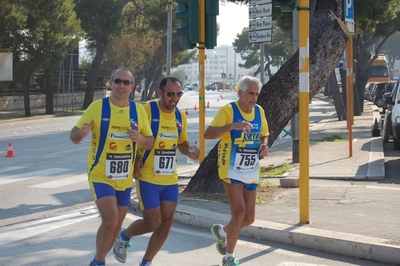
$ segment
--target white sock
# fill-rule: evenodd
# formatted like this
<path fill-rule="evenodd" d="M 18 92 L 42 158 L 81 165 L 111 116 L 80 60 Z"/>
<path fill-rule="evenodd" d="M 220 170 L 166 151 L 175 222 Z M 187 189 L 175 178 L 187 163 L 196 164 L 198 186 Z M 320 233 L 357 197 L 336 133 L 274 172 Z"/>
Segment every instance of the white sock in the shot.
<path fill-rule="evenodd" d="M 222 225 L 219 229 L 218 233 L 221 237 L 226 238 L 227 236 L 226 232 L 224 230 Z"/>
<path fill-rule="evenodd" d="M 225 260 L 229 259 L 229 258 L 233 257 L 233 253 L 226 253 L 225 256 Z"/>

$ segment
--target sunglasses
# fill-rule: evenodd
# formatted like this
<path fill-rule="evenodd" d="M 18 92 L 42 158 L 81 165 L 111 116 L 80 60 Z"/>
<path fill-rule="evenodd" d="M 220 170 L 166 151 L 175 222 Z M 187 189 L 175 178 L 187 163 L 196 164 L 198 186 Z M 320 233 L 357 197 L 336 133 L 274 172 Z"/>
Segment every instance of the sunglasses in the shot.
<path fill-rule="evenodd" d="M 166 93 L 168 97 L 174 97 L 175 95 L 175 94 L 179 97 L 181 97 L 182 96 L 184 92 L 182 91 L 176 93 L 171 91 L 168 91 L 163 93 Z"/>
<path fill-rule="evenodd" d="M 124 85 L 128 85 L 127 86 L 132 84 L 132 82 L 128 80 L 122 80 L 118 78 L 116 79 L 114 79 L 113 82 L 117 84 L 119 84 L 123 83 Z"/>

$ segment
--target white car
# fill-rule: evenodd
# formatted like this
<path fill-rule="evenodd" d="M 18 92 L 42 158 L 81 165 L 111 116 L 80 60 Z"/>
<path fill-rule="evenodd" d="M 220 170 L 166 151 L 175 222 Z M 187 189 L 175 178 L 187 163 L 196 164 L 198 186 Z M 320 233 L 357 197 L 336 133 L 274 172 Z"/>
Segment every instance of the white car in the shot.
<path fill-rule="evenodd" d="M 186 90 L 189 91 L 193 91 L 197 92 L 199 90 L 199 86 L 197 82 L 193 82 L 191 83 L 185 87 L 184 88 L 185 92 Z"/>

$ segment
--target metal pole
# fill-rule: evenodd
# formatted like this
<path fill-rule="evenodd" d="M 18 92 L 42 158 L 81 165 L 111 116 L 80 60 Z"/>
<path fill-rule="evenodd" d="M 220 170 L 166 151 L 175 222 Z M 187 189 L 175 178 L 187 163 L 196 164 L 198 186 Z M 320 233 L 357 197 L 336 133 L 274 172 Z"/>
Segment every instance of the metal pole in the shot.
<path fill-rule="evenodd" d="M 299 129 L 300 137 L 299 141 L 300 153 L 300 163 L 299 165 L 300 181 L 299 197 L 300 201 L 300 223 L 309 223 L 309 0 L 299 0 L 299 30 L 299 55 L 299 114 L 301 127 Z"/>
<path fill-rule="evenodd" d="M 296 113 L 291 119 L 291 127 L 292 147 L 292 163 L 299 163 L 299 113 Z M 293 54 L 295 54 L 299 47 L 299 14 L 298 10 L 294 9 L 292 14 L 293 18 L 293 44 L 292 46 Z"/>
<path fill-rule="evenodd" d="M 264 84 L 265 83 L 265 79 L 264 62 L 264 43 L 260 43 L 260 78 L 261 84 Z"/>
<path fill-rule="evenodd" d="M 353 92 L 352 88 L 353 84 L 352 74 L 353 70 L 353 56 L 352 49 L 353 45 L 352 40 L 352 35 L 350 35 L 350 37 L 347 43 L 346 48 L 346 63 L 347 71 L 346 69 L 347 79 L 347 121 L 348 135 L 349 153 L 349 157 L 352 157 L 352 144 L 353 138 L 352 134 L 353 116 L 353 102 L 354 104 L 353 96 Z"/>
<path fill-rule="evenodd" d="M 200 160 L 200 164 L 204 160 L 206 153 L 206 143 L 204 138 L 205 126 L 205 85 L 204 87 L 205 79 L 205 0 L 199 0 L 199 5 L 200 27 L 200 41 L 198 46 L 199 56 L 199 98 L 199 138 Z"/>
<path fill-rule="evenodd" d="M 166 71 L 166 75 L 169 76 L 170 76 L 171 64 L 171 56 L 172 30 L 172 0 L 168 0 L 168 12 L 167 31 L 167 54 Z"/>

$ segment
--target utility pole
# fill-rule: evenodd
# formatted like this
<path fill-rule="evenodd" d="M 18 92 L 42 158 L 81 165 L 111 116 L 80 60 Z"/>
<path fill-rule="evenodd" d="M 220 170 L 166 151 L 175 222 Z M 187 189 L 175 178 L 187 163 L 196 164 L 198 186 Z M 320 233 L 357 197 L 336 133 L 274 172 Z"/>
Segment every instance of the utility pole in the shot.
<path fill-rule="evenodd" d="M 168 8 L 167 35 L 167 54 L 166 71 L 166 75 L 169 76 L 170 76 L 171 64 L 171 50 L 172 44 L 171 46 L 172 40 L 172 0 L 168 0 Z"/>
<path fill-rule="evenodd" d="M 291 125 L 292 145 L 292 163 L 299 163 L 299 113 L 296 113 L 291 119 Z M 292 31 L 293 39 L 293 46 L 292 44 L 293 55 L 298 50 L 299 46 L 299 15 L 298 10 L 294 9 L 292 14 L 293 20 L 293 27 Z M 296 6 L 298 6 L 298 3 L 296 3 Z"/>
<path fill-rule="evenodd" d="M 299 28 L 302 28 L 299 32 L 299 115 L 300 119 L 299 120 L 302 127 L 299 128 L 300 160 L 299 168 L 300 182 L 299 197 L 300 207 L 299 216 L 300 223 L 307 224 L 309 223 L 309 0 L 299 0 Z"/>

